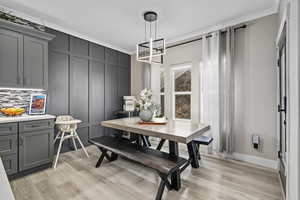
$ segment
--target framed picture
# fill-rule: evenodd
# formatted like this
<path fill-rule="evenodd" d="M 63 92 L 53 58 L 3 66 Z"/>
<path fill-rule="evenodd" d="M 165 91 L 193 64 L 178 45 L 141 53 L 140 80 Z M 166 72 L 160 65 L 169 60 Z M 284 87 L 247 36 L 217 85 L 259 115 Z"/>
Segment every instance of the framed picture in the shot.
<path fill-rule="evenodd" d="M 45 94 L 31 94 L 30 106 L 29 110 L 29 114 L 35 115 L 33 114 L 40 115 L 45 114 L 46 106 L 46 99 L 47 95 Z"/>

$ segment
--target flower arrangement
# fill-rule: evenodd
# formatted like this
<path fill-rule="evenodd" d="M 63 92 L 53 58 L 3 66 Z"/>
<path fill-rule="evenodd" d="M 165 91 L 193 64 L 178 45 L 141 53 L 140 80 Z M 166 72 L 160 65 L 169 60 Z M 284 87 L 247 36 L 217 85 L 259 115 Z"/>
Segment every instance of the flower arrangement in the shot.
<path fill-rule="evenodd" d="M 149 89 L 146 88 L 142 90 L 136 99 L 137 108 L 141 111 L 144 110 L 151 110 L 152 105 L 153 107 L 152 96 L 152 91 L 153 90 Z"/>

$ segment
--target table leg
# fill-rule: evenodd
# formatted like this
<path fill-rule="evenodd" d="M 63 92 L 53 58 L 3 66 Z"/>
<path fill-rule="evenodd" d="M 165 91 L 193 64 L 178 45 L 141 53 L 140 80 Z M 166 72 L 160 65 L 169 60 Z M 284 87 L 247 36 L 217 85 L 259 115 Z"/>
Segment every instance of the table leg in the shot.
<path fill-rule="evenodd" d="M 191 141 L 191 142 L 187 144 L 187 145 L 189 156 L 191 160 L 191 166 L 194 168 L 199 168 L 199 163 L 197 153 L 197 148 L 195 142 Z"/>
<path fill-rule="evenodd" d="M 180 170 L 179 170 L 175 171 L 175 172 L 171 174 L 171 187 L 176 190 L 180 190 L 181 186 Z M 178 157 L 179 156 L 178 143 L 173 141 L 169 141 L 169 154 L 172 156 Z"/>

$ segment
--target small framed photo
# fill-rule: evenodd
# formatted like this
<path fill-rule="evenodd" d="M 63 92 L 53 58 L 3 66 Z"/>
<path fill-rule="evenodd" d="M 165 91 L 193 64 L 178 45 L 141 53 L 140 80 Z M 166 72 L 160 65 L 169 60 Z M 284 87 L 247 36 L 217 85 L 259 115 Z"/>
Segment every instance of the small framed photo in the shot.
<path fill-rule="evenodd" d="M 46 101 L 47 95 L 45 94 L 31 94 L 31 98 L 30 102 L 29 113 L 31 115 L 41 115 L 45 114 L 46 108 Z"/>

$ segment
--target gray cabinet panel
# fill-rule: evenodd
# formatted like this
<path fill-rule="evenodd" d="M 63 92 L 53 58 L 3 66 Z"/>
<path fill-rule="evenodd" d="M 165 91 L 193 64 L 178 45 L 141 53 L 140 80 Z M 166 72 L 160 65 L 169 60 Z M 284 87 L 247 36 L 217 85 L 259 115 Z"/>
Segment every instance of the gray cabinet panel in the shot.
<path fill-rule="evenodd" d="M 130 84 L 129 75 L 129 69 L 125 68 L 119 67 L 119 76 L 118 89 L 118 93 L 119 99 L 122 99 L 123 96 L 127 96 L 130 95 L 129 88 Z"/>
<path fill-rule="evenodd" d="M 48 77 L 48 44 L 46 41 L 38 39 L 32 37 L 24 36 L 24 78 L 23 83 L 24 87 L 31 88 L 42 88 L 47 89 Z"/>
<path fill-rule="evenodd" d="M 0 29 L 0 86 L 3 87 L 21 87 L 23 83 L 23 36 L 20 34 L 10 31 L 2 29 Z"/>
<path fill-rule="evenodd" d="M 53 129 L 47 129 L 49 130 L 45 130 L 29 132 L 25 134 L 20 134 L 19 137 L 19 170 L 21 171 L 35 167 L 44 164 L 51 162 L 53 158 Z"/>
<path fill-rule="evenodd" d="M 53 52 L 49 52 L 49 67 L 48 74 L 49 72 L 48 95 L 47 104 L 48 104 L 47 108 L 47 112 L 56 115 L 60 115 L 67 114 L 69 109 L 68 107 L 69 105 L 69 68 L 68 55 Z"/>
<path fill-rule="evenodd" d="M 18 124 L 16 123 L 7 123 L 5 124 L 0 124 L 0 136 L 3 135 L 7 135 L 16 134 L 18 130 Z"/>
<path fill-rule="evenodd" d="M 105 85 L 105 104 L 106 114 L 105 118 L 108 119 L 113 119 L 114 117 L 113 113 L 121 108 L 121 100 L 119 99 L 118 92 L 118 75 L 119 75 L 118 71 L 118 67 L 114 65 L 107 64 L 106 68 Z"/>
<path fill-rule="evenodd" d="M 68 46 L 69 40 L 69 36 L 67 34 L 57 31 L 50 29 L 46 31 L 56 36 L 55 37 L 55 38 L 49 42 L 49 48 L 53 50 L 57 50 L 65 52 L 69 51 L 69 44 Z"/>
<path fill-rule="evenodd" d="M 105 78 L 104 80 L 105 74 L 105 64 L 98 62 L 94 61 L 90 61 L 90 117 L 91 115 L 90 123 L 97 124 L 104 120 L 105 116 L 104 104 L 105 100 L 105 92 L 104 94 L 105 88 Z"/>
<path fill-rule="evenodd" d="M 22 134 L 28 132 L 36 131 L 46 129 L 53 129 L 54 127 L 54 120 L 50 119 L 52 120 L 37 120 L 33 121 L 21 122 L 19 124 L 19 133 Z"/>
<path fill-rule="evenodd" d="M 119 64 L 123 67 L 129 67 L 130 63 L 130 58 L 131 60 L 130 55 L 123 53 L 119 53 Z"/>
<path fill-rule="evenodd" d="M 85 146 L 89 145 L 90 143 L 88 142 L 89 138 L 89 128 L 87 127 L 81 127 L 83 128 L 79 128 L 77 129 L 77 133 L 83 144 Z M 77 143 L 77 147 L 81 147 L 80 146 L 77 140 L 76 139 Z"/>
<path fill-rule="evenodd" d="M 17 149 L 18 139 L 16 134 L 14 135 L 0 136 L 0 156 L 16 153 L 17 153 Z"/>
<path fill-rule="evenodd" d="M 18 159 L 17 154 L 13 154 L 11 155 L 1 156 L 1 157 L 5 171 L 6 171 L 7 175 L 11 175 L 17 173 L 18 167 Z"/>
<path fill-rule="evenodd" d="M 119 64 L 119 55 L 117 51 L 109 48 L 105 48 L 105 57 L 106 61 L 112 64 Z"/>
<path fill-rule="evenodd" d="M 97 59 L 104 60 L 105 58 L 105 48 L 102 46 L 92 43 L 91 42 L 89 46 L 90 50 L 90 57 Z"/>
<path fill-rule="evenodd" d="M 71 36 L 70 39 L 70 49 L 71 53 L 75 54 L 76 55 L 88 56 L 89 46 L 87 41 L 76 37 Z"/>
<path fill-rule="evenodd" d="M 89 104 L 88 97 L 89 93 L 88 92 L 89 82 L 89 73 L 88 60 L 79 58 L 77 57 L 71 57 L 70 82 L 70 113 L 73 117 L 81 120 L 86 123 L 88 123 L 89 119 L 89 112 L 88 114 L 89 107 L 88 102 Z"/>
<path fill-rule="evenodd" d="M 94 125 L 91 127 L 91 131 L 90 138 L 94 138 L 99 137 L 104 135 L 105 131 L 104 127 L 98 125 Z"/>

